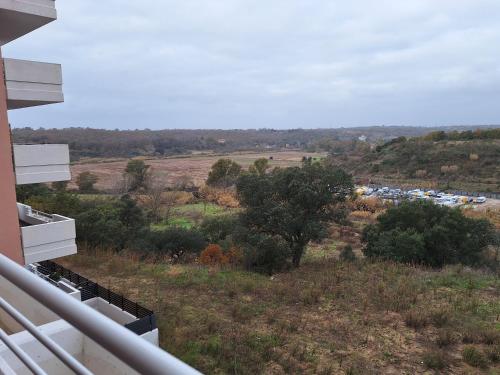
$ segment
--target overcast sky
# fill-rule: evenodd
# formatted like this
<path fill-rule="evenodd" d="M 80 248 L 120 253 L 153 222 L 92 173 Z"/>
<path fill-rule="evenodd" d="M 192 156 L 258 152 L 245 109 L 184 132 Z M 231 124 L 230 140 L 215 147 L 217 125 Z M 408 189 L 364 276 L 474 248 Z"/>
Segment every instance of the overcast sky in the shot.
<path fill-rule="evenodd" d="M 65 103 L 9 112 L 12 126 L 53 127 L 84 126 L 113 129 L 216 128 L 303 128 L 371 125 L 435 125 L 500 123 L 500 0 L 354 0 L 350 1 L 330 0 L 147 0 L 123 1 L 57 0 L 59 20 L 7 45 L 3 56 L 63 63 Z"/>

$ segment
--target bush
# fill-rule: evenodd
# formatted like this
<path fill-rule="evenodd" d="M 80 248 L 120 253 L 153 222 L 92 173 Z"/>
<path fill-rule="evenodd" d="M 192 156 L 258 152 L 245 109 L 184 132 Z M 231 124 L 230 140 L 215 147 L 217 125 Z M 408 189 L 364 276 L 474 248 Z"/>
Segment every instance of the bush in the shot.
<path fill-rule="evenodd" d="M 445 355 L 442 351 L 436 350 L 433 351 L 429 351 L 423 354 L 423 362 L 426 368 L 436 370 L 443 370 L 446 366 L 446 359 Z"/>
<path fill-rule="evenodd" d="M 404 320 L 406 325 L 411 328 L 418 330 L 425 327 L 428 323 L 428 321 L 427 317 L 422 311 L 418 310 L 409 310 L 404 316 Z"/>
<path fill-rule="evenodd" d="M 223 254 L 222 248 L 218 245 L 214 244 L 210 244 L 201 252 L 200 257 L 200 262 L 205 265 L 209 265 L 211 266 L 227 264 L 229 260 L 227 256 Z"/>
<path fill-rule="evenodd" d="M 287 261 L 290 251 L 285 243 L 278 238 L 262 235 L 254 235 L 249 238 L 249 241 L 243 244 L 244 254 L 244 264 L 247 269 L 262 273 L 271 274 L 275 272 L 283 270 L 288 264 Z"/>
<path fill-rule="evenodd" d="M 436 344 L 441 348 L 446 347 L 454 343 L 455 343 L 456 339 L 454 334 L 452 330 L 448 329 L 442 329 L 438 331 L 438 335 L 436 340 Z"/>
<path fill-rule="evenodd" d="M 201 224 L 200 229 L 205 236 L 209 242 L 214 243 L 224 240 L 233 233 L 234 229 L 238 224 L 238 217 L 231 215 L 223 215 L 210 217 L 205 218 Z"/>
<path fill-rule="evenodd" d="M 471 366 L 481 368 L 486 368 L 488 364 L 486 358 L 483 353 L 479 351 L 479 350 L 472 346 L 468 346 L 463 349 L 462 353 L 462 357 L 465 362 Z"/>
<path fill-rule="evenodd" d="M 363 231 L 363 241 L 367 244 L 363 250 L 366 257 L 394 260 L 399 262 L 425 264 L 435 267 L 442 267 L 443 265 L 460 263 L 470 265 L 480 264 L 481 254 L 494 240 L 494 231 L 492 225 L 486 220 L 478 220 L 465 217 L 459 209 L 453 209 L 436 205 L 428 201 L 417 201 L 413 202 L 406 202 L 397 207 L 391 208 L 384 214 L 378 217 L 376 225 L 368 225 Z"/>
<path fill-rule="evenodd" d="M 171 228 L 161 231 L 152 231 L 149 235 L 149 242 L 152 250 L 158 253 L 169 255 L 174 258 L 178 258 L 187 253 L 191 253 L 198 254 L 205 248 L 206 244 L 204 237 L 199 231 L 191 229 L 186 229 L 178 227 Z"/>
<path fill-rule="evenodd" d="M 486 349 L 485 352 L 485 353 L 487 357 L 491 362 L 496 363 L 500 362 L 500 345 L 496 345 L 494 346 Z"/>
<path fill-rule="evenodd" d="M 348 245 L 344 247 L 339 256 L 341 260 L 346 261 L 352 262 L 352 261 L 356 260 L 356 256 L 354 252 L 353 251 L 352 246 Z"/>

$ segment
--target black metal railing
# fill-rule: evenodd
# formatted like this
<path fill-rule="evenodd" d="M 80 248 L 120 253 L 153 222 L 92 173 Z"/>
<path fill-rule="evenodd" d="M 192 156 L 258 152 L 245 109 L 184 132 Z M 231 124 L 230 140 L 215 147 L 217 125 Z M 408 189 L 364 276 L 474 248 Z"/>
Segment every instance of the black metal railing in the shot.
<path fill-rule="evenodd" d="M 139 335 L 149 332 L 157 328 L 156 319 L 153 311 L 149 310 L 135 302 L 133 302 L 123 296 L 116 293 L 54 262 L 47 260 L 39 263 L 38 271 L 43 274 L 51 278 L 59 276 L 68 280 L 75 285 L 77 289 L 81 292 L 81 300 L 84 301 L 98 297 L 134 316 L 138 319 L 124 326 Z"/>

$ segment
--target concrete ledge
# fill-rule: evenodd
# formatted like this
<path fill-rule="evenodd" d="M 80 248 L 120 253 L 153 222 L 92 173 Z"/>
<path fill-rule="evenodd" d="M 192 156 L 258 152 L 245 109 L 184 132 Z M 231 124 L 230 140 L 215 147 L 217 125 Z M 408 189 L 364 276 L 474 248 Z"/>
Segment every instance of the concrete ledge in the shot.
<path fill-rule="evenodd" d="M 68 145 L 48 144 L 44 145 L 13 145 L 16 179 L 16 183 L 19 185 L 25 184 L 40 183 L 60 181 L 68 181 L 71 179 L 69 150 Z"/>
<path fill-rule="evenodd" d="M 0 46 L 31 32 L 57 19 L 57 14 L 54 0 L 0 0 Z"/>
<path fill-rule="evenodd" d="M 58 215 L 49 215 L 32 210 L 30 206 L 18 203 L 18 207 L 19 219 L 28 225 L 21 227 L 21 232 L 24 256 L 26 264 L 52 259 L 77 253 L 75 220 Z"/>
<path fill-rule="evenodd" d="M 6 83 L 7 91 L 7 102 L 9 110 L 34 106 L 64 102 L 64 98 L 62 90 L 62 72 L 61 65 L 56 64 L 4 58 L 4 62 Z"/>

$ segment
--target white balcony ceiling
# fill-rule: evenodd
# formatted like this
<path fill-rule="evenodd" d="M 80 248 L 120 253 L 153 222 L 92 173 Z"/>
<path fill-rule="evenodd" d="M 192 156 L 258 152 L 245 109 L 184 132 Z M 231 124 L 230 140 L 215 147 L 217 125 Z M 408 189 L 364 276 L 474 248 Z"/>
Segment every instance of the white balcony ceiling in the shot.
<path fill-rule="evenodd" d="M 54 0 L 0 0 L 0 45 L 5 44 L 47 24 L 57 18 L 57 14 Z"/>

